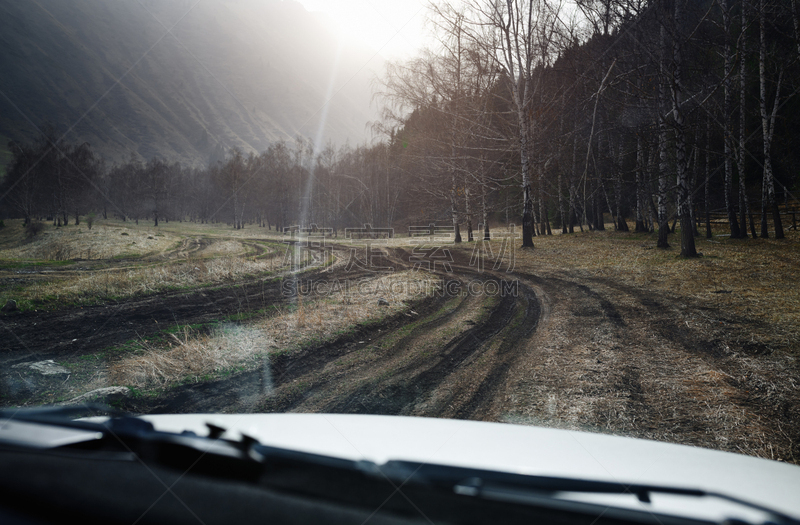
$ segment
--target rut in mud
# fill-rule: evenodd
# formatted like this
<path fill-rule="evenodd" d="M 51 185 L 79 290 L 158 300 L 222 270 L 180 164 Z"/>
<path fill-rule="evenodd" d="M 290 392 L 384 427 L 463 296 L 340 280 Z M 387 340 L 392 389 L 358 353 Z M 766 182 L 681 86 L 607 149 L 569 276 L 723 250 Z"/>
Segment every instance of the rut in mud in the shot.
<path fill-rule="evenodd" d="M 65 354 L 74 355 L 89 354 L 133 339 L 145 337 L 172 326 L 208 323 L 255 311 L 286 302 L 286 297 L 281 292 L 281 276 L 245 279 L 228 285 L 219 285 L 184 291 L 164 292 L 106 304 L 54 311 L 26 312 L 0 318 L 0 328 L 4 342 L 0 351 L 0 365 L 4 366 L 34 357 L 38 359 L 57 359 Z M 184 249 L 191 251 L 201 250 L 210 244 L 206 241 L 194 239 L 185 241 L 176 253 Z M 268 256 L 263 247 L 254 242 L 245 245 L 254 249 L 258 258 Z M 317 278 L 322 270 L 312 270 L 306 278 Z M 353 278 L 363 277 L 364 272 L 352 274 Z M 322 263 L 320 258 L 314 264 Z"/>
<path fill-rule="evenodd" d="M 398 317 L 367 331 L 291 356 L 278 356 L 260 370 L 232 380 L 184 387 L 154 409 L 158 411 L 276 411 L 364 413 L 463 418 L 532 424 L 606 432 L 716 448 L 793 461 L 800 456 L 797 443 L 800 397 L 796 385 L 782 379 L 797 375 L 797 363 L 762 351 L 741 341 L 751 322 L 661 295 L 591 276 L 569 274 L 541 276 L 520 270 L 510 274 L 477 274 L 468 265 L 468 254 L 461 253 L 447 279 L 458 280 L 463 291 L 472 280 L 513 279 L 517 284 L 517 295 L 501 297 L 470 294 L 433 298 L 416 307 L 418 318 Z"/>
<path fill-rule="evenodd" d="M 536 294 L 528 286 L 505 286 L 497 276 L 477 273 L 468 267 L 457 267 L 451 275 L 443 275 L 444 283 L 441 292 L 420 300 L 407 312 L 327 344 L 291 355 L 277 355 L 259 370 L 238 376 L 234 379 L 184 387 L 174 392 L 155 410 L 170 412 L 215 410 L 234 411 L 308 411 L 439 416 L 478 418 L 499 389 L 518 354 L 513 350 L 536 329 L 540 310 Z M 407 266 L 401 250 L 389 261 L 396 267 Z M 490 362 L 495 364 L 489 370 L 482 365 Z"/>
<path fill-rule="evenodd" d="M 750 320 L 734 318 L 686 301 L 585 274 L 564 272 L 542 275 L 524 266 L 511 273 L 475 272 L 468 251 L 455 250 L 452 272 L 438 274 L 448 292 L 426 297 L 381 322 L 296 351 L 270 355 L 259 368 L 221 380 L 181 385 L 157 397 L 128 400 L 127 408 L 137 412 L 265 412 L 276 411 L 361 413 L 478 419 L 607 432 L 722 449 L 797 462 L 800 452 L 795 436 L 800 435 L 800 392 L 786 377 L 798 377 L 797 362 L 746 342 Z M 5 367 L 32 354 L 52 359 L 64 352 L 89 352 L 170 325 L 203 322 L 292 300 L 282 293 L 280 282 L 257 280 L 239 285 L 160 295 L 107 307 L 48 313 L 48 319 L 29 315 L 3 318 L 3 329 L 19 338 L 9 342 L 1 357 Z M 340 266 L 331 273 L 307 272 L 303 280 L 375 278 L 370 272 L 348 273 Z M 408 251 L 392 248 L 383 264 L 408 269 Z M 506 282 L 506 293 L 484 293 L 502 287 Z M 69 345 L 72 339 L 80 340 L 80 349 Z"/>

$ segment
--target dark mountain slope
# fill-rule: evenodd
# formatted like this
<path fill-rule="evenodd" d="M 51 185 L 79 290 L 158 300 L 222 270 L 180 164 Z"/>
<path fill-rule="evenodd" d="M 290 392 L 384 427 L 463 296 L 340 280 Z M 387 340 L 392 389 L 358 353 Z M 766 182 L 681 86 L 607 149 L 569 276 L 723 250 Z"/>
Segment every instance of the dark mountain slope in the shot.
<path fill-rule="evenodd" d="M 107 159 L 124 160 L 133 152 L 147 159 L 155 155 L 198 165 L 233 145 L 248 150 L 262 150 L 272 141 L 302 136 L 317 138 L 321 117 L 328 115 L 320 136 L 323 140 L 359 142 L 367 138 L 366 122 L 373 118 L 370 108 L 369 78 L 381 65 L 374 53 L 347 43 L 342 44 L 319 16 L 305 11 L 297 2 L 274 0 L 151 0 L 139 1 L 103 0 L 0 0 L 0 140 L 28 140 L 36 134 L 34 127 L 48 121 L 64 132 L 74 125 L 67 140 L 88 142 Z M 324 103 L 332 94 L 333 98 L 324 110 Z"/>

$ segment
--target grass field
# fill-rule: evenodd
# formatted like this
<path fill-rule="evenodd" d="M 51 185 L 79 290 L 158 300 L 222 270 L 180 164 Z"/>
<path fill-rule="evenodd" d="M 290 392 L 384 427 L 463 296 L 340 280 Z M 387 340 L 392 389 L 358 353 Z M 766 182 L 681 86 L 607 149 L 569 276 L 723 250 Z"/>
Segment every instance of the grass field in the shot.
<path fill-rule="evenodd" d="M 257 228 L 233 230 L 222 225 L 202 225 L 191 223 L 162 223 L 157 229 L 142 222 L 139 226 L 130 221 L 97 220 L 90 230 L 86 224 L 56 228 L 48 224 L 43 232 L 27 239 L 20 221 L 7 221 L 6 227 L 0 229 L 0 304 L 14 298 L 21 310 L 58 308 L 66 306 L 94 304 L 164 291 L 233 282 L 249 276 L 270 274 L 281 269 L 287 245 L 282 245 L 276 232 Z"/>
<path fill-rule="evenodd" d="M 517 250 L 517 268 L 535 272 L 582 272 L 589 276 L 609 279 L 640 288 L 670 294 L 706 307 L 741 316 L 763 321 L 764 327 L 760 333 L 754 333 L 753 338 L 768 343 L 796 349 L 800 357 L 800 290 L 797 285 L 800 275 L 800 232 L 788 230 L 784 240 L 766 239 L 729 239 L 723 225 L 715 225 L 714 238 L 697 237 L 697 251 L 703 256 L 693 259 L 680 258 L 679 233 L 669 236 L 670 248 L 665 250 L 656 248 L 656 234 L 619 233 L 614 231 L 590 232 L 534 238 L 535 248 L 532 252 Z"/>
<path fill-rule="evenodd" d="M 759 392 L 791 399 L 798 379 L 780 370 L 800 358 L 800 292 L 796 284 L 800 269 L 800 234 L 789 229 L 786 240 L 762 239 L 730 240 L 720 224 L 713 239 L 697 238 L 699 259 L 679 258 L 678 236 L 669 236 L 674 248 L 657 250 L 655 234 L 618 233 L 611 230 L 534 238 L 535 250 L 513 249 L 513 269 L 518 275 L 604 287 L 612 297 L 669 297 L 665 315 L 708 341 L 718 341 L 744 350 L 735 361 L 759 379 Z M 48 316 L 41 309 L 54 311 L 104 303 L 120 303 L 173 290 L 189 292 L 207 287 L 235 287 L 253 277 L 270 278 L 286 272 L 285 246 L 276 232 L 254 227 L 234 231 L 228 226 L 170 222 L 159 226 L 98 220 L 90 230 L 83 225 L 47 229 L 34 239 L 26 239 L 20 223 L 9 220 L 0 232 L 0 302 L 15 299 L 24 310 L 38 310 L 45 330 Z M 414 294 L 388 295 L 389 306 L 377 308 L 374 294 L 336 292 L 319 297 L 299 297 L 287 304 L 260 305 L 198 325 L 166 324 L 148 335 L 89 352 L 59 355 L 59 363 L 71 371 L 67 380 L 37 377 L 33 372 L 9 370 L 27 394 L 24 404 L 62 403 L 96 388 L 123 385 L 136 396 L 153 397 L 182 385 L 214 381 L 263 366 L 271 357 L 299 355 L 392 315 L 410 316 L 380 347 L 407 336 L 417 319 L 407 311 Z M 664 375 L 647 379 L 651 388 L 686 398 L 710 391 L 722 401 L 732 391 L 723 372 L 685 359 L 674 379 Z M 597 428 L 624 429 L 633 424 L 617 412 L 619 400 L 609 404 L 607 421 L 592 415 Z M 524 399 L 542 388 L 522 375 L 510 388 Z M 509 413 L 538 422 L 541 414 L 531 411 L 541 400 L 534 397 Z M 594 346 L 608 352 L 602 335 L 589 335 L 589 346 L 575 350 L 575 359 L 587 352 L 594 364 Z M 354 365 L 375 360 L 366 346 L 348 358 Z M 770 438 L 762 445 L 747 445 L 746 452 L 769 457 Z M 565 397 L 560 421 L 567 422 L 578 401 Z M 726 423 L 740 421 L 743 416 L 730 410 L 714 412 Z M 476 243 L 450 247 L 467 260 Z M 409 238 L 400 235 L 384 243 L 392 247 L 409 246 Z M 654 436 L 679 442 L 691 435 L 685 431 L 674 436 Z M 400 272 L 380 279 L 421 279 Z M 501 248 L 502 230 L 495 229 L 499 239 L 491 241 L 495 252 Z M 626 288 L 634 292 L 613 296 L 612 287 Z M 458 336 L 458 331 L 437 333 L 446 340 Z M 618 308 L 641 308 L 635 302 L 615 304 Z M 587 401 L 587 414 L 602 404 Z M 574 387 L 561 385 L 553 388 L 566 393 Z M 585 375 L 568 380 L 582 385 Z M 695 441 L 713 446 L 706 436 Z M 693 418 L 712 417 L 700 411 Z M 590 321 L 579 329 L 592 330 Z"/>

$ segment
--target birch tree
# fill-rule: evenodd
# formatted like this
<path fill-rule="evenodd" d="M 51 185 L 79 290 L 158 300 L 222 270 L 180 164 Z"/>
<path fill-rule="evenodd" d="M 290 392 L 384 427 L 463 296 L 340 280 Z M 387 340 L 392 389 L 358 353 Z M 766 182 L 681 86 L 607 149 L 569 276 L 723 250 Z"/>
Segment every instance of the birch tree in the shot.
<path fill-rule="evenodd" d="M 690 195 L 688 171 L 688 159 L 686 153 L 686 138 L 684 112 L 683 106 L 684 100 L 683 71 L 683 0 L 675 0 L 673 15 L 674 29 L 672 48 L 672 72 L 670 85 L 672 98 L 672 116 L 675 135 L 675 153 L 678 218 L 681 224 L 681 257 L 697 257 L 694 236 L 694 228 L 690 208 Z"/>
<path fill-rule="evenodd" d="M 749 14 L 748 0 L 742 0 L 741 11 L 741 28 L 739 40 L 739 138 L 737 160 L 737 168 L 739 176 L 739 182 L 741 235 L 742 239 L 747 237 L 747 228 L 746 221 L 749 217 L 750 227 L 753 238 L 757 236 L 747 194 L 746 159 L 746 117 L 747 113 L 746 98 L 747 92 L 746 73 L 747 51 L 747 30 L 749 23 Z"/>
<path fill-rule="evenodd" d="M 724 94 L 723 113 L 724 161 L 724 191 L 726 211 L 730 228 L 730 238 L 741 238 L 741 231 L 736 216 L 732 195 L 733 163 L 732 143 L 733 139 L 732 106 L 732 73 L 734 65 L 734 58 L 732 54 L 731 37 L 731 18 L 730 0 L 721 0 L 722 14 L 724 30 L 724 49 L 723 53 L 724 69 L 723 74 Z"/>
<path fill-rule="evenodd" d="M 480 3 L 473 2 L 473 7 L 497 33 L 498 61 L 508 79 L 508 84 L 517 120 L 523 207 L 522 220 L 522 246 L 533 248 L 533 208 L 531 152 L 534 146 L 532 142 L 532 131 L 535 125 L 532 108 L 535 92 L 542 84 L 535 74 L 536 69 L 546 66 L 541 60 L 548 55 L 540 46 L 551 44 L 555 33 L 554 13 L 546 1 L 524 0 L 506 0 L 504 4 L 500 1 Z"/>
<path fill-rule="evenodd" d="M 767 47 L 766 36 L 766 9 L 765 0 L 759 0 L 759 31 L 760 35 L 759 44 L 759 100 L 763 145 L 763 171 L 762 194 L 761 238 L 768 238 L 767 210 L 771 209 L 772 213 L 776 239 L 784 239 L 784 234 L 780 214 L 775 195 L 774 178 L 771 153 L 771 148 L 775 127 L 775 122 L 780 100 L 781 85 L 783 78 L 783 66 L 779 66 L 779 71 L 777 80 L 773 105 L 771 113 L 768 113 L 766 91 L 766 51 Z"/>

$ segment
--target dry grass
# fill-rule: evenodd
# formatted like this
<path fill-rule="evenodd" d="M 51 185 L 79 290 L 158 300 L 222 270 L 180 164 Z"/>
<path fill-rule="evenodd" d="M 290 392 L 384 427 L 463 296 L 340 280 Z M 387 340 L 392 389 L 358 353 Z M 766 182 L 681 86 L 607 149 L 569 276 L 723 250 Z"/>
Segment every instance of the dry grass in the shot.
<path fill-rule="evenodd" d="M 145 341 L 140 342 L 140 348 L 136 355 L 119 360 L 111 364 L 109 368 L 110 384 L 121 384 L 143 388 L 163 387 L 181 381 L 197 381 L 209 375 L 243 363 L 254 356 L 265 354 L 274 344 L 261 330 L 235 325 L 228 325 L 209 335 L 199 335 L 185 329 L 180 335 L 171 334 L 172 341 L 167 346 L 158 346 Z"/>
<path fill-rule="evenodd" d="M 121 228 L 96 223 L 90 231 L 85 225 L 56 228 L 50 226 L 42 233 L 36 236 L 32 242 L 19 245 L 0 250 L 0 259 L 27 260 L 58 260 L 81 259 L 87 260 L 108 259 L 127 254 L 141 254 L 156 253 L 169 249 L 179 238 L 171 234 L 163 234 L 153 229 L 139 229 Z"/>
<path fill-rule="evenodd" d="M 765 338 L 767 343 L 783 346 L 800 346 L 800 290 L 796 285 L 800 270 L 800 232 L 786 231 L 787 239 L 779 241 L 772 239 L 732 240 L 719 236 L 709 241 L 704 238 L 697 238 L 697 250 L 704 255 L 696 259 L 679 258 L 678 235 L 670 235 L 671 248 L 665 251 L 655 248 L 656 234 L 630 234 L 608 231 L 533 238 L 536 248 L 532 251 L 516 250 L 516 269 L 541 275 L 551 274 L 563 277 L 568 273 L 583 277 L 608 279 L 645 290 L 652 290 L 741 317 L 762 321 L 769 328 L 762 333 L 753 334 L 754 339 Z"/>
<path fill-rule="evenodd" d="M 109 384 L 133 386 L 139 388 L 160 388 L 182 381 L 197 381 L 228 368 L 246 366 L 257 358 L 259 363 L 264 356 L 276 352 L 292 351 L 310 344 L 317 344 L 353 329 L 356 324 L 380 320 L 407 307 L 406 302 L 430 290 L 434 282 L 426 273 L 403 272 L 383 277 L 345 291 L 329 293 L 320 298 L 298 296 L 294 305 L 274 315 L 242 325 L 229 325 L 207 336 L 189 331 L 171 336 L 172 340 L 166 345 L 156 345 L 142 340 L 135 355 L 118 360 L 109 366 Z M 378 297 L 386 299 L 390 305 L 377 307 Z"/>
<path fill-rule="evenodd" d="M 438 281 L 425 272 L 398 272 L 376 279 L 353 284 L 347 289 L 327 294 L 323 297 L 315 299 L 298 295 L 291 309 L 257 323 L 259 327 L 275 340 L 279 348 L 287 349 L 304 345 L 314 341 L 327 340 L 360 323 L 374 322 L 404 309 L 407 302 L 432 291 Z M 379 307 L 378 301 L 381 297 L 390 304 Z"/>
<path fill-rule="evenodd" d="M 241 242 L 233 240 L 217 240 L 200 251 L 199 256 L 206 258 L 213 257 L 229 257 L 243 254 L 246 250 Z"/>
<path fill-rule="evenodd" d="M 72 302 L 95 301 L 100 298 L 123 298 L 183 287 L 189 287 L 212 283 L 231 283 L 243 277 L 282 269 L 281 260 L 254 260 L 237 257 L 224 257 L 207 260 L 198 259 L 180 263 L 151 265 L 126 269 L 115 269 L 84 272 L 68 275 L 60 279 L 32 284 L 16 295 L 31 301 L 43 300 Z"/>
<path fill-rule="evenodd" d="M 534 238 L 536 249 L 516 252 L 516 270 L 546 278 L 556 278 L 586 287 L 613 306 L 626 322 L 622 330 L 596 320 L 604 317 L 576 317 L 581 308 L 597 308 L 588 295 L 578 292 L 561 296 L 536 344 L 538 353 L 518 370 L 509 389 L 504 420 L 583 430 L 589 429 L 744 453 L 756 456 L 799 463 L 796 414 L 800 403 L 798 360 L 800 356 L 800 290 L 795 286 L 800 269 L 800 234 L 789 230 L 786 240 L 731 240 L 719 235 L 710 241 L 697 239 L 698 250 L 705 255 L 697 259 L 680 259 L 677 235 L 669 238 L 674 247 L 666 251 L 655 248 L 655 236 L 608 231 Z M 650 299 L 656 307 L 643 306 Z"/>
<path fill-rule="evenodd" d="M 530 423 L 576 430 L 591 430 L 743 453 L 760 457 L 798 462 L 789 433 L 796 425 L 774 409 L 797 404 L 797 381 L 785 372 L 796 369 L 795 359 L 786 355 L 751 357 L 731 353 L 710 361 L 703 354 L 684 351 L 681 347 L 659 338 L 643 337 L 644 341 L 630 334 L 646 334 L 649 324 L 662 319 L 628 319 L 626 327 L 630 344 L 620 347 L 616 338 L 603 330 L 595 330 L 590 341 L 575 340 L 575 327 L 557 320 L 547 335 L 548 342 L 537 361 L 520 370 L 511 389 L 520 400 L 507 403 L 506 420 L 525 419 Z M 571 335 L 569 339 L 554 337 L 560 330 Z M 567 312 L 558 312 L 559 316 L 570 317 Z"/>

